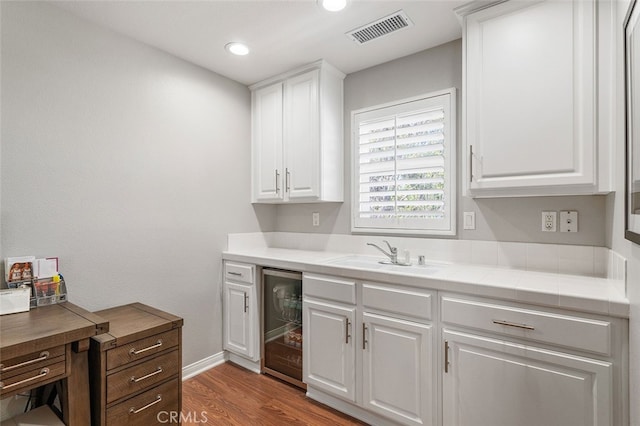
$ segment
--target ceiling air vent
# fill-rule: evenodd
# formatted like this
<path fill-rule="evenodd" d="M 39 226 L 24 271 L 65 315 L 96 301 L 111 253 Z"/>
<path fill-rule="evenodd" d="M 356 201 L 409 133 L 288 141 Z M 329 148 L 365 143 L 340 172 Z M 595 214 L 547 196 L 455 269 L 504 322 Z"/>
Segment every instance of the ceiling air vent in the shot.
<path fill-rule="evenodd" d="M 379 19 L 375 21 L 346 33 L 347 36 L 358 44 L 362 44 L 389 34 L 396 31 L 412 26 L 413 24 L 404 11 L 400 10 L 388 16 Z"/>

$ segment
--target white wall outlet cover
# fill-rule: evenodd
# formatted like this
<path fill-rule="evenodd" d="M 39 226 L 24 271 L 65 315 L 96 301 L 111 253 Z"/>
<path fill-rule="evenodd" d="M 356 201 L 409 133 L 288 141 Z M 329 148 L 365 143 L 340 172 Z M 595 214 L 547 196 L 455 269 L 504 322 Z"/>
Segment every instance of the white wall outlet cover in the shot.
<path fill-rule="evenodd" d="M 557 212 L 553 211 L 542 211 L 542 219 L 541 230 L 544 232 L 556 232 L 557 228 L 556 226 L 557 222 Z"/>
<path fill-rule="evenodd" d="M 475 212 L 464 212 L 463 217 L 463 228 L 466 230 L 474 230 L 476 229 L 475 218 Z"/>
<path fill-rule="evenodd" d="M 313 212 L 312 215 L 312 222 L 313 226 L 317 226 L 316 227 L 320 225 L 320 217 L 319 212 Z"/>
<path fill-rule="evenodd" d="M 578 232 L 578 211 L 560 211 L 560 232 Z"/>

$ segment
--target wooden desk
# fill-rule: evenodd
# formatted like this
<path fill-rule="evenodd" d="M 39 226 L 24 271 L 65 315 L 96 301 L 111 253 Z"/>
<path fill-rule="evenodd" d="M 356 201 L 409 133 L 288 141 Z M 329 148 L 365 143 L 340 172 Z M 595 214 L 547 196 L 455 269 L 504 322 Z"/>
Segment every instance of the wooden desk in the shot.
<path fill-rule="evenodd" d="M 0 394 L 2 398 L 32 389 L 62 379 L 61 393 L 60 397 L 64 422 L 69 426 L 85 426 L 89 424 L 91 416 L 89 394 L 88 357 L 89 339 L 93 336 L 107 332 L 109 328 L 108 321 L 69 302 L 34 308 L 27 312 L 5 315 L 0 318 Z"/>

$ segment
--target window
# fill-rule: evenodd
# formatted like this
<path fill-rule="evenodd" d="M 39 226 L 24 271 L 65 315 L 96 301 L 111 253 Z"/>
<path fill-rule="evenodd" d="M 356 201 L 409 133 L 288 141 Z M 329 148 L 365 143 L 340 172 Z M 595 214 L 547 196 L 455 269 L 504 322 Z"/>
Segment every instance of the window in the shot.
<path fill-rule="evenodd" d="M 352 191 L 352 232 L 455 235 L 455 88 L 444 91 L 352 112 L 353 146 L 352 155 L 353 166 Z"/>

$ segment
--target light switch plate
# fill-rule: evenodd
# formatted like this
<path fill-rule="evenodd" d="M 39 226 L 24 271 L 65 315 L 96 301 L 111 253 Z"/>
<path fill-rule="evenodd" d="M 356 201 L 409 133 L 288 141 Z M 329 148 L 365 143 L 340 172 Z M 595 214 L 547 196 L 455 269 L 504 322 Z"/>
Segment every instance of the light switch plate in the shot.
<path fill-rule="evenodd" d="M 560 211 L 560 232 L 578 232 L 578 211 Z"/>
<path fill-rule="evenodd" d="M 475 212 L 464 212 L 463 217 L 463 228 L 466 230 L 474 230 L 476 229 L 475 220 Z"/>
<path fill-rule="evenodd" d="M 315 228 L 316 227 L 320 225 L 320 219 L 319 212 L 313 212 L 312 215 L 312 224 Z"/>

